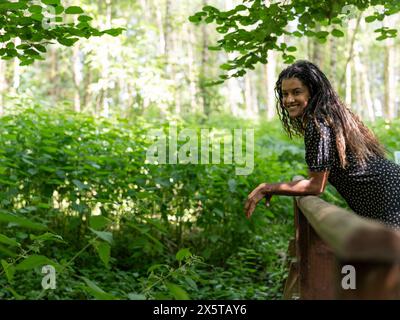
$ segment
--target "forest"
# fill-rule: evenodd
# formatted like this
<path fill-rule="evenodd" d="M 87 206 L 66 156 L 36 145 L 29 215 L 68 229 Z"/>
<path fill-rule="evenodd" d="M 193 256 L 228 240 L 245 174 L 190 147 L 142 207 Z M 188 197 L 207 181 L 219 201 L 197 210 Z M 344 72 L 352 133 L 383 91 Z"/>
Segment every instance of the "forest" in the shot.
<path fill-rule="evenodd" d="M 344 103 L 368 125 L 387 149 L 387 157 L 395 162 L 395 152 L 400 150 L 400 102 L 399 95 L 400 43 L 397 34 L 400 6 L 399 1 L 361 0 L 341 1 L 209 0 L 0 0 L 0 274 L 0 300 L 185 300 L 189 299 L 280 300 L 288 273 L 288 243 L 294 236 L 293 197 L 275 195 L 269 208 L 259 204 L 250 220 L 245 218 L 244 205 L 249 193 L 262 182 L 291 181 L 295 175 L 307 176 L 303 138 L 287 136 L 276 111 L 275 84 L 280 71 L 296 60 L 310 60 L 322 69 Z M 320 197 L 345 209 L 347 205 L 332 185 Z"/>

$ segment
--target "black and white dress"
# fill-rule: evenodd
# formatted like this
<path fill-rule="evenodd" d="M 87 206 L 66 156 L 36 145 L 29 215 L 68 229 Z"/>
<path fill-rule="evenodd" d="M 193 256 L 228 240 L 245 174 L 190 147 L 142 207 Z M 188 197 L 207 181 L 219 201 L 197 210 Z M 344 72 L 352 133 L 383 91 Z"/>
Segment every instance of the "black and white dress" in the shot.
<path fill-rule="evenodd" d="M 322 119 L 318 119 L 319 129 L 313 120 L 308 121 L 305 130 L 304 138 L 305 146 L 305 159 L 310 171 L 330 171 L 328 181 L 332 184 L 354 212 L 362 216 L 380 221 L 393 228 L 400 230 L 400 166 L 389 160 L 378 156 L 368 161 L 366 167 L 361 167 L 355 160 L 355 156 L 347 149 L 346 153 L 348 164 L 344 170 L 341 166 L 336 146 L 335 135 L 333 129 L 324 123 Z"/>

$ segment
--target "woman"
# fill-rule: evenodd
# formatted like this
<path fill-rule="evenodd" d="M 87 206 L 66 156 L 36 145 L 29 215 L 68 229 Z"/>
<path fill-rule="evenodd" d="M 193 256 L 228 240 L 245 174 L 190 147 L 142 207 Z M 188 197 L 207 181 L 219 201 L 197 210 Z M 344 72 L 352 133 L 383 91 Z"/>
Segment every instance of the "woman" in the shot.
<path fill-rule="evenodd" d="M 269 184 L 263 183 L 253 190 L 248 197 L 245 208 L 247 218 L 249 218 L 260 200 L 266 197 L 266 205 L 269 206 L 272 195 L 288 195 L 292 196 L 319 195 L 324 191 L 327 181 L 331 183 L 346 201 L 351 209 L 359 215 L 377 220 L 396 229 L 400 229 L 400 167 L 385 158 L 385 150 L 370 130 L 342 103 L 326 77 L 317 66 L 307 61 L 298 61 L 281 72 L 277 81 L 275 90 L 278 98 L 277 106 L 278 114 L 288 135 L 304 135 L 305 149 L 305 158 L 309 171 L 309 178 L 301 181 Z"/>

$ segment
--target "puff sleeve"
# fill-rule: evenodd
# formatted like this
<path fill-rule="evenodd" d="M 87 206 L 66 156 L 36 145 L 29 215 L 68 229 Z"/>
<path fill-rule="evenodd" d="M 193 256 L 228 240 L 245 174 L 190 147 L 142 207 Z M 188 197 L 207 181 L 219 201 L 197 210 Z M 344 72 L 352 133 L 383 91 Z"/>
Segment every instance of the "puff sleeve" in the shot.
<path fill-rule="evenodd" d="M 310 120 L 306 126 L 304 135 L 305 151 L 305 159 L 307 164 L 310 171 L 325 171 L 330 170 L 333 164 L 334 160 L 334 151 L 336 147 L 333 134 L 333 130 L 321 120 L 319 119 L 317 120 L 319 127 L 319 129 L 314 120 Z"/>

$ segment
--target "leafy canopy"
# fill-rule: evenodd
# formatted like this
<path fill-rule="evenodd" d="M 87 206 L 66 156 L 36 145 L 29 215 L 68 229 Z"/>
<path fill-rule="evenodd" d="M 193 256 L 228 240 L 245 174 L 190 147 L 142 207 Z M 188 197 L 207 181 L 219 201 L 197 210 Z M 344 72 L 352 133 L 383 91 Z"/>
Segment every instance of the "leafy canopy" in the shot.
<path fill-rule="evenodd" d="M 224 35 L 222 39 L 218 40 L 216 46 L 209 47 L 210 50 L 224 50 L 228 52 L 235 52 L 239 53 L 237 57 L 221 65 L 221 70 L 230 71 L 229 75 L 220 75 L 221 80 L 214 83 L 222 83 L 226 78 L 243 76 L 247 69 L 254 69 L 254 65 L 259 62 L 267 63 L 268 50 L 276 50 L 282 52 L 282 56 L 285 63 L 292 63 L 295 59 L 293 53 L 298 49 L 294 46 L 289 46 L 285 43 L 278 43 L 278 37 L 282 35 L 300 37 L 311 37 L 322 43 L 326 42 L 329 35 L 340 37 L 344 36 L 342 29 L 348 20 L 370 7 L 374 7 L 374 13 L 366 17 L 365 21 L 370 23 L 376 20 L 383 21 L 386 16 L 392 15 L 400 11 L 400 1 L 396 0 L 331 0 L 325 1 L 303 0 L 281 1 L 270 1 L 268 6 L 264 0 L 243 0 L 243 3 L 228 11 L 222 11 L 212 6 L 204 6 L 202 10 L 189 17 L 189 21 L 198 24 L 202 22 L 209 23 L 215 22 L 217 24 L 216 31 Z M 384 27 L 374 30 L 378 34 L 376 40 L 383 40 L 397 35 L 397 30 Z"/>
<path fill-rule="evenodd" d="M 31 64 L 36 60 L 43 60 L 42 54 L 46 52 L 46 45 L 51 43 L 55 40 L 62 45 L 67 46 L 71 46 L 81 38 L 88 38 L 94 36 L 101 36 L 106 33 L 115 36 L 120 35 L 124 28 L 115 28 L 101 31 L 90 26 L 91 17 L 84 14 L 84 11 L 78 6 L 63 7 L 60 0 L 0 0 L 0 44 L 0 58 L 7 60 L 16 57 L 20 59 L 20 65 L 27 65 Z M 14 41 L 18 37 L 22 43 L 16 46 Z"/>

